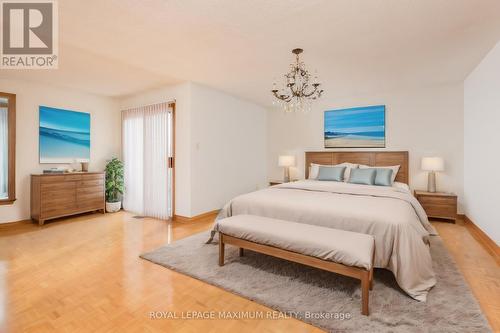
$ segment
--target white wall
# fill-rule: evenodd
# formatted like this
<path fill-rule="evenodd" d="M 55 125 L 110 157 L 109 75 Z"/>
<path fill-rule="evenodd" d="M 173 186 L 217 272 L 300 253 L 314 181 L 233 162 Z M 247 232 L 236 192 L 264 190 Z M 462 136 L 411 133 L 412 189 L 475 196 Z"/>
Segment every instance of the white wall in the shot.
<path fill-rule="evenodd" d="M 125 110 L 130 108 L 163 102 L 176 101 L 176 108 L 175 151 L 176 159 L 175 180 L 176 184 L 175 189 L 175 214 L 185 216 L 191 216 L 191 152 L 191 140 L 190 136 L 191 130 L 191 83 L 184 83 L 182 84 L 168 86 L 134 95 L 120 100 L 120 110 Z"/>
<path fill-rule="evenodd" d="M 190 217 L 221 208 L 226 202 L 236 195 L 254 190 L 265 185 L 266 179 L 266 110 L 252 103 L 246 102 L 227 94 L 193 83 L 185 83 L 177 85 L 164 87 L 122 99 L 120 105 L 122 110 L 133 107 L 166 101 L 176 100 L 176 159 L 175 214 Z"/>
<path fill-rule="evenodd" d="M 39 173 L 46 168 L 57 166 L 52 164 L 39 164 L 39 151 L 38 138 L 39 124 L 38 107 L 42 105 L 91 113 L 91 159 L 89 167 L 91 171 L 103 171 L 107 160 L 115 156 L 120 156 L 121 134 L 119 107 L 114 100 L 76 91 L 23 81 L 9 80 L 0 79 L 0 91 L 16 94 L 16 193 L 17 201 L 12 205 L 0 206 L 0 223 L 30 219 L 30 174 Z"/>
<path fill-rule="evenodd" d="M 282 178 L 283 170 L 277 166 L 277 159 L 279 154 L 294 154 L 297 158 L 297 168 L 294 173 L 296 177 L 304 177 L 304 151 L 310 150 L 319 151 L 324 150 L 323 135 L 323 110 L 372 105 L 386 105 L 386 150 L 408 150 L 410 155 L 410 186 L 414 189 L 427 189 L 427 174 L 420 170 L 420 161 L 422 156 L 442 156 L 445 160 L 447 170 L 437 175 L 438 190 L 456 192 L 459 199 L 459 212 L 462 212 L 463 191 L 463 83 L 455 83 L 406 91 L 384 92 L 367 96 L 362 95 L 343 97 L 333 97 L 325 96 L 315 104 L 312 111 L 306 114 L 285 114 L 279 109 L 268 110 L 268 168 L 270 177 L 278 179 Z"/>
<path fill-rule="evenodd" d="M 240 194 L 252 191 L 266 186 L 267 175 L 266 146 L 267 142 L 266 123 L 267 112 L 264 108 L 229 95 L 197 84 L 193 84 L 191 101 L 192 117 L 191 137 L 192 143 L 192 176 L 191 180 L 192 206 L 192 215 L 197 215 L 209 211 L 221 208 L 227 201 Z"/>
<path fill-rule="evenodd" d="M 464 175 L 465 197 L 465 213 L 471 220 L 499 245 L 500 241 L 500 218 L 498 212 L 498 206 L 500 202 L 500 193 L 497 189 L 500 185 L 500 174 L 497 169 L 500 164 L 499 146 L 500 142 L 500 41 L 464 81 L 464 115 L 465 119 L 464 134 Z"/>

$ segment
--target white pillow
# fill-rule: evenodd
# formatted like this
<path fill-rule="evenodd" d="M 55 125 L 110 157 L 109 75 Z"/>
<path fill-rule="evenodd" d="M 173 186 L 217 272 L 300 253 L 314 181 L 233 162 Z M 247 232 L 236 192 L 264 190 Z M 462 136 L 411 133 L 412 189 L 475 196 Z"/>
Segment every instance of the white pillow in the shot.
<path fill-rule="evenodd" d="M 393 187 L 400 189 L 402 189 L 408 192 L 410 192 L 410 190 L 409 186 L 405 183 L 398 182 L 394 182 L 393 185 Z"/>
<path fill-rule="evenodd" d="M 350 162 L 345 162 L 340 164 L 334 165 L 323 165 L 311 163 L 311 165 L 309 169 L 309 178 L 307 179 L 317 179 L 319 172 L 319 167 L 339 167 L 345 166 L 346 168 L 344 174 L 344 181 L 346 181 L 349 179 L 351 170 L 353 168 L 357 168 L 359 164 L 348 163 Z"/>
<path fill-rule="evenodd" d="M 368 168 L 376 168 L 387 169 L 391 169 L 393 170 L 391 178 L 391 184 L 394 184 L 394 182 L 400 167 L 400 165 L 392 166 L 375 166 L 359 165 L 359 168 L 365 169 Z"/>
<path fill-rule="evenodd" d="M 311 163 L 311 164 L 309 168 L 309 175 L 308 179 L 317 179 L 319 172 L 319 166 L 325 166 L 327 165 L 322 165 Z"/>
<path fill-rule="evenodd" d="M 346 182 L 348 181 L 350 177 L 351 169 L 358 168 L 359 166 L 358 164 L 348 163 L 350 162 L 346 162 L 336 165 L 339 166 L 346 166 L 346 168 L 344 176 L 344 182 Z"/>

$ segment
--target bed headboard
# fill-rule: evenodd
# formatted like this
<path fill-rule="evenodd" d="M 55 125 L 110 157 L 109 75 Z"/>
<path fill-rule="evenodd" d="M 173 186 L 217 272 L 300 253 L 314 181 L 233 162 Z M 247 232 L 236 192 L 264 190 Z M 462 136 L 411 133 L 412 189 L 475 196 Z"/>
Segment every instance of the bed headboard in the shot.
<path fill-rule="evenodd" d="M 409 156 L 408 151 L 374 151 L 370 152 L 366 151 L 333 151 L 326 151 L 322 152 L 305 152 L 305 174 L 307 180 L 311 163 L 327 165 L 333 165 L 345 162 L 349 162 L 357 164 L 363 164 L 371 166 L 383 166 L 400 165 L 400 168 L 395 180 L 396 181 L 409 184 Z"/>

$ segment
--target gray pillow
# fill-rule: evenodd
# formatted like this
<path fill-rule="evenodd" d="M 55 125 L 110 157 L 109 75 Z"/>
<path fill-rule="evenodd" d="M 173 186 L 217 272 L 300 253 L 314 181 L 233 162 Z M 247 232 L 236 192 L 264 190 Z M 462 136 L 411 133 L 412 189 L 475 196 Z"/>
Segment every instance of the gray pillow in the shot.
<path fill-rule="evenodd" d="M 374 169 L 365 169 L 355 168 L 357 169 L 352 169 L 351 172 L 350 177 L 348 182 L 351 183 L 357 184 L 374 185 L 375 180 L 376 176 L 376 170 Z"/>
<path fill-rule="evenodd" d="M 375 185 L 384 186 L 392 186 L 392 178 L 393 170 L 388 168 L 375 168 L 376 172 L 375 182 L 374 183 Z"/>
<path fill-rule="evenodd" d="M 318 180 L 327 181 L 335 181 L 342 182 L 343 180 L 346 167 L 323 167 L 319 166 Z"/>

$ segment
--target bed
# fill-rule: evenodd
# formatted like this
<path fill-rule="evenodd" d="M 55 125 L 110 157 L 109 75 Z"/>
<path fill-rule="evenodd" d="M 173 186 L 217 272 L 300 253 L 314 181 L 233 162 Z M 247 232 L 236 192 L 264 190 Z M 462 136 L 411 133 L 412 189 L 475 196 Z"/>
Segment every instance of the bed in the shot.
<path fill-rule="evenodd" d="M 227 203 L 220 213 L 217 219 L 244 214 L 261 216 L 374 235 L 376 247 L 374 266 L 392 271 L 399 286 L 411 297 L 420 301 L 426 301 L 428 291 L 435 285 L 436 281 L 429 249 L 429 237 L 435 233 L 423 209 L 406 186 L 380 186 L 352 184 L 343 182 L 308 180 L 310 164 L 334 165 L 346 162 L 371 166 L 381 166 L 400 165 L 400 169 L 396 177 L 396 183 L 408 184 L 408 151 L 400 152 L 306 152 L 305 157 L 306 180 L 283 184 L 238 196 Z M 214 231 L 218 230 L 216 221 Z"/>

